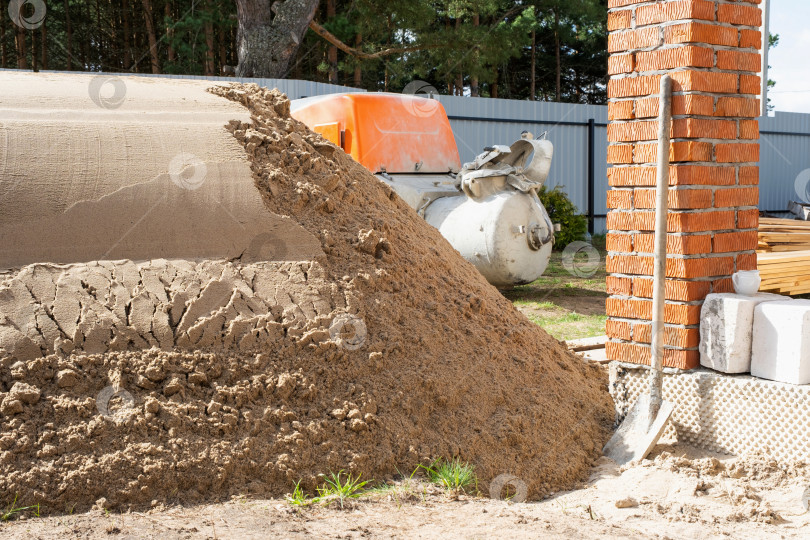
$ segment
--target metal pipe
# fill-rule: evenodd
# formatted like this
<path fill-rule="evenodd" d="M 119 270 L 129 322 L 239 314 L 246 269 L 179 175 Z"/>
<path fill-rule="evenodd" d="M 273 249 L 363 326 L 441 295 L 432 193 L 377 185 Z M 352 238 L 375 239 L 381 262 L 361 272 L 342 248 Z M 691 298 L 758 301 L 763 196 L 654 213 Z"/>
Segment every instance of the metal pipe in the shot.
<path fill-rule="evenodd" d="M 769 8 L 770 0 L 763 0 L 762 5 L 763 22 L 762 37 L 762 52 L 761 57 L 762 61 L 761 70 L 761 116 L 767 116 L 768 110 L 768 67 L 768 57 L 770 37 L 769 32 L 769 19 L 770 13 Z"/>
<path fill-rule="evenodd" d="M 650 404 L 650 422 L 654 419 L 662 402 L 662 376 L 665 334 L 665 297 L 667 222 L 668 208 L 670 152 L 670 142 L 672 83 L 670 75 L 664 75 L 661 80 L 659 118 L 657 173 L 654 251 L 653 291 L 651 337 Z"/>

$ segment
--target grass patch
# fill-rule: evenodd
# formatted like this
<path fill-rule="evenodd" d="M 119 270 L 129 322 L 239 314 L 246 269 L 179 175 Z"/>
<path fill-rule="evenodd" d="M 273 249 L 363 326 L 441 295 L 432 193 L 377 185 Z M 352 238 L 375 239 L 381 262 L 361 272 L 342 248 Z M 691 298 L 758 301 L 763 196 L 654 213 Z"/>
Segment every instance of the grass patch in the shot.
<path fill-rule="evenodd" d="M 440 458 L 431 463 L 429 466 L 419 465 L 426 473 L 431 482 L 439 485 L 448 490 L 458 492 L 464 492 L 477 491 L 478 481 L 473 466 L 467 463 L 462 463 L 458 457 L 448 461 Z"/>
<path fill-rule="evenodd" d="M 528 299 L 521 299 L 513 301 L 513 305 L 520 306 L 530 307 L 539 310 L 551 310 L 555 311 L 561 309 L 559 306 L 550 301 L 541 301 L 539 302 Z"/>
<path fill-rule="evenodd" d="M 560 251 L 553 252 L 544 275 L 531 283 L 502 291 L 503 295 L 509 300 L 534 323 L 540 326 L 555 338 L 566 341 L 570 340 L 603 335 L 606 319 L 604 303 L 607 296 L 605 263 L 606 255 L 604 235 L 593 235 L 592 244 L 599 254 L 599 263 L 595 268 L 586 251 L 578 252 L 574 258 L 572 267 L 569 260 L 568 269 L 563 263 L 563 257 Z"/>
<path fill-rule="evenodd" d="M 606 315 L 582 315 L 574 312 L 570 312 L 559 315 L 541 316 L 528 314 L 529 319 L 540 326 L 556 339 L 567 341 L 589 337 L 603 335 L 605 330 Z"/>
<path fill-rule="evenodd" d="M 398 471 L 401 481 L 388 482 L 380 484 L 365 491 L 364 494 L 375 496 L 387 497 L 391 500 L 396 502 L 397 506 L 401 507 L 403 502 L 411 500 L 418 500 L 420 495 L 423 501 L 425 497 L 425 490 L 424 486 L 419 480 L 415 480 L 414 477 L 419 470 L 418 466 L 408 477 Z"/>
<path fill-rule="evenodd" d="M 354 476 L 348 473 L 344 476 L 344 470 L 324 476 L 324 483 L 317 490 L 318 496 L 310 497 L 300 485 L 301 481 L 296 482 L 292 493 L 288 494 L 285 499 L 289 505 L 301 508 L 314 504 L 328 504 L 336 500 L 342 510 L 346 500 L 360 497 L 368 492 L 365 488 L 369 481 L 360 481 L 361 475 Z"/>
<path fill-rule="evenodd" d="M 0 521 L 5 522 L 13 519 L 24 511 L 33 510 L 34 517 L 39 517 L 40 513 L 40 506 L 39 504 L 23 507 L 16 507 L 17 499 L 16 494 L 13 502 L 7 507 L 0 512 Z"/>
<path fill-rule="evenodd" d="M 368 481 L 360 481 L 361 475 L 359 474 L 355 477 L 348 473 L 344 481 L 343 476 L 343 469 L 337 473 L 331 473 L 325 478 L 325 482 L 318 490 L 318 496 L 315 500 L 320 503 L 328 503 L 334 500 L 338 501 L 340 508 L 344 509 L 344 503 L 347 499 L 358 498 L 364 493 L 364 488 L 368 483 Z"/>
<path fill-rule="evenodd" d="M 300 485 L 300 480 L 295 484 L 293 492 L 286 497 L 288 504 L 299 507 L 304 507 L 308 505 L 314 501 L 304 492 Z"/>

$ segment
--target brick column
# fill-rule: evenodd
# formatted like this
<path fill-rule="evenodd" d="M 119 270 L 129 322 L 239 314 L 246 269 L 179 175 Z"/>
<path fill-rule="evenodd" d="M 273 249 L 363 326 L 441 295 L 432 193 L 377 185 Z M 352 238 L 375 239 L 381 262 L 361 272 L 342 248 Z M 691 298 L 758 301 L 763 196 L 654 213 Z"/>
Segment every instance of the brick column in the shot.
<path fill-rule="evenodd" d="M 673 113 L 667 251 L 665 366 L 688 369 L 698 366 L 699 317 L 702 301 L 709 292 L 732 292 L 730 276 L 734 271 L 756 269 L 759 139 L 758 126 L 760 81 L 761 11 L 757 6 L 760 0 L 666 0 L 662 1 L 608 0 L 609 98 L 608 156 L 609 168 L 607 260 L 607 358 L 641 364 L 650 363 L 654 215 L 657 148 L 656 143 L 660 76 L 668 72 L 673 79 Z"/>

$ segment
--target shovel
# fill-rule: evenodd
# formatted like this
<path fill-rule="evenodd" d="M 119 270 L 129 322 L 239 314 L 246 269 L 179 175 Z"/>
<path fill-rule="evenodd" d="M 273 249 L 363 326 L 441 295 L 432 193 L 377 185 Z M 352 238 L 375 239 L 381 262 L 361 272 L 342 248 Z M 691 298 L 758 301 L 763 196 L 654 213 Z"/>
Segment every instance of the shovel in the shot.
<path fill-rule="evenodd" d="M 664 317 L 665 295 L 667 221 L 668 205 L 669 167 L 672 83 L 669 75 L 664 75 L 661 80 L 659 119 L 655 228 L 651 357 L 649 376 L 649 393 L 639 397 L 603 450 L 604 455 L 621 465 L 640 460 L 647 456 L 659 439 L 673 411 L 673 404 L 662 400 L 662 373 L 665 333 Z"/>

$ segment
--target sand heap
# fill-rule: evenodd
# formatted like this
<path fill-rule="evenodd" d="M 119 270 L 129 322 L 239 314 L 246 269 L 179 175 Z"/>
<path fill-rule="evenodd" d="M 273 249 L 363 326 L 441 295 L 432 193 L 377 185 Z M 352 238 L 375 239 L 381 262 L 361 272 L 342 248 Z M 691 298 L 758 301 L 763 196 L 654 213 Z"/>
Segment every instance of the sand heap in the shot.
<path fill-rule="evenodd" d="M 323 254 L 302 262 L 183 261 L 105 261 L 66 265 L 34 264 L 4 275 L 0 284 L 0 493 L 23 504 L 42 503 L 45 511 L 80 510 L 94 504 L 117 509 L 147 505 L 152 501 L 185 502 L 219 499 L 233 495 L 276 496 L 287 492 L 298 479 L 310 491 L 319 481 L 318 474 L 342 469 L 380 480 L 435 458 L 457 456 L 474 464 L 486 493 L 490 479 L 511 473 L 527 484 L 531 498 L 561 489 L 583 479 L 605 441 L 613 416 L 605 378 L 520 314 L 433 230 L 390 190 L 340 150 L 289 117 L 289 101 L 279 92 L 238 85 L 212 91 L 245 106 L 251 121 L 236 119 L 224 127 L 243 145 L 268 212 L 289 216 L 320 241 Z M 265 240 L 274 251 L 281 240 L 269 236 Z"/>

